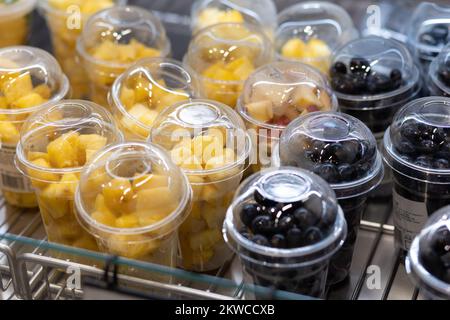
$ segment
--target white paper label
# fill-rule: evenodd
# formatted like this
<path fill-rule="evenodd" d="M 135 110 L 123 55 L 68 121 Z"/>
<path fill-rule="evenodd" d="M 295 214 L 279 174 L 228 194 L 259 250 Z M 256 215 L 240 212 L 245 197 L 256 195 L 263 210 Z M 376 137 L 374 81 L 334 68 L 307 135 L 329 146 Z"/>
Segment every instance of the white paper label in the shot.
<path fill-rule="evenodd" d="M 17 169 L 15 165 L 14 159 L 16 154 L 16 147 L 2 144 L 0 148 L 0 188 L 3 189 L 14 192 L 27 193 L 32 193 L 33 191 L 29 179 L 21 174 Z"/>
<path fill-rule="evenodd" d="M 409 250 L 411 244 L 414 238 L 421 230 L 425 224 L 428 218 L 428 214 L 425 202 L 418 202 L 407 199 L 400 195 L 394 190 L 393 195 L 394 224 L 397 232 L 400 236 L 401 246 L 404 250 Z"/>

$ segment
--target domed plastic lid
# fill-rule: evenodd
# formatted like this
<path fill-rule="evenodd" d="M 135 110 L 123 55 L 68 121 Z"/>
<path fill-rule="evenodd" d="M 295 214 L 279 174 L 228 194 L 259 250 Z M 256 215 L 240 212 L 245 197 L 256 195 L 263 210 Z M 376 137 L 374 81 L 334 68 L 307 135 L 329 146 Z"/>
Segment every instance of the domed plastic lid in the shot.
<path fill-rule="evenodd" d="M 273 0 L 261 0 L 257 1 L 249 0 L 198 0 L 193 4 L 191 12 L 191 27 L 194 32 L 209 26 L 220 23 L 248 23 L 260 25 L 264 28 L 270 29 L 270 34 L 274 31 L 277 25 L 276 17 L 277 13 L 276 7 Z"/>
<path fill-rule="evenodd" d="M 48 53 L 40 49 L 24 46 L 17 46 L 0 49 L 0 113 L 5 114 L 30 113 L 40 108 L 44 104 L 48 102 L 61 100 L 67 95 L 69 88 L 69 83 L 56 60 Z"/>
<path fill-rule="evenodd" d="M 167 38 L 165 30 L 160 20 L 149 11 L 138 7 L 130 6 L 116 6 L 99 12 L 89 18 L 84 28 L 78 44 L 79 52 L 87 59 L 95 63 L 106 63 L 110 65 L 121 67 L 128 65 L 142 58 L 155 57 L 163 57 L 168 55 L 170 51 L 170 43 Z"/>
<path fill-rule="evenodd" d="M 166 58 L 149 58 L 141 60 L 132 66 L 115 81 L 111 91 L 110 102 L 113 107 L 113 111 L 118 115 L 121 125 L 127 130 L 141 138 L 146 139 L 150 133 L 151 127 L 158 114 L 165 108 L 179 102 L 188 100 L 199 95 L 197 82 L 192 78 L 190 68 L 182 66 L 179 62 Z"/>
<path fill-rule="evenodd" d="M 357 196 L 368 192 L 374 188 L 380 183 L 383 176 L 383 168 L 381 156 L 378 152 L 375 138 L 369 129 L 359 120 L 346 114 L 331 112 L 320 112 L 303 116 L 292 122 L 283 133 L 280 139 L 279 149 L 280 165 L 285 166 L 293 166 L 302 168 L 313 172 L 320 176 L 330 184 L 339 199 Z"/>
<path fill-rule="evenodd" d="M 282 167 L 265 170 L 257 173 L 246 179 L 237 190 L 233 202 L 228 211 L 224 225 L 224 236 L 228 244 L 245 259 L 252 260 L 263 260 L 269 263 L 296 264 L 305 264 L 324 259 L 332 255 L 341 245 L 346 236 L 346 226 L 344 218 L 333 191 L 324 180 L 308 171 L 289 167 Z"/>
<path fill-rule="evenodd" d="M 357 39 L 348 43 L 336 51 L 333 57 L 330 71 L 331 79 L 331 84 L 338 98 L 348 101 L 357 101 L 362 102 L 380 100 L 400 96 L 407 100 L 416 91 L 419 80 L 419 73 L 418 69 L 414 64 L 412 57 L 404 45 L 397 41 L 374 36 L 370 36 L 363 38 Z M 359 105 L 355 109 L 362 109 Z"/>
<path fill-rule="evenodd" d="M 151 141 L 170 151 L 173 160 L 177 165 L 181 166 L 188 175 L 206 175 L 212 179 L 221 177 L 217 172 L 225 172 L 232 169 L 241 168 L 246 162 L 250 154 L 251 144 L 250 138 L 245 129 L 245 125 L 237 113 L 229 107 L 214 101 L 204 100 L 193 100 L 189 102 L 182 102 L 165 109 L 158 117 L 154 123 L 151 135 Z"/>
<path fill-rule="evenodd" d="M 158 230 L 158 235 L 161 236 L 174 230 L 183 222 L 190 208 L 192 193 L 188 179 L 182 172 L 170 159 L 169 155 L 161 148 L 152 144 L 136 142 L 128 142 L 111 145 L 98 152 L 82 172 L 78 191 L 76 197 L 80 223 L 100 238 L 105 233 L 130 234 L 140 234 Z M 162 226 L 166 227 L 161 231 Z"/>
<path fill-rule="evenodd" d="M 445 96 L 450 96 L 450 42 L 433 61 L 430 66 L 429 75 L 434 85 L 438 87 L 439 91 Z"/>
<path fill-rule="evenodd" d="M 321 111 L 337 110 L 337 100 L 333 93 L 329 87 L 327 81 L 321 73 L 309 66 L 298 62 L 275 62 L 266 65 L 254 72 L 245 83 L 243 93 L 238 102 L 237 109 L 243 118 L 259 127 L 282 130 L 293 120 L 299 116 L 312 112 Z"/>
<path fill-rule="evenodd" d="M 405 106 L 397 113 L 391 126 L 386 132 L 384 139 L 384 157 L 386 162 L 396 171 L 413 179 L 438 183 L 450 184 L 450 98 L 438 97 L 428 97 L 415 100 Z"/>
<path fill-rule="evenodd" d="M 439 210 L 431 216 L 420 234 L 414 239 L 406 261 L 407 272 L 421 289 L 425 289 L 426 293 L 434 298 L 446 299 L 450 299 L 450 207 L 448 206 Z"/>
<path fill-rule="evenodd" d="M 6 0 L 0 2 L 0 17 L 7 20 L 10 19 L 22 16 L 27 14 L 33 10 L 37 0 Z"/>

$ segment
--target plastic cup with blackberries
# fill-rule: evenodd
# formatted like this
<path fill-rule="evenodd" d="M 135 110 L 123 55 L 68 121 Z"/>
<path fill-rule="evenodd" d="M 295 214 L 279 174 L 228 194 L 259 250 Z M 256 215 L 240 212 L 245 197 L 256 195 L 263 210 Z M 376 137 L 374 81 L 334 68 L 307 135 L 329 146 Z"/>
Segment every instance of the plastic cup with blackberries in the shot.
<path fill-rule="evenodd" d="M 414 240 L 408 254 L 406 261 L 406 270 L 411 279 L 419 289 L 421 294 L 425 299 L 434 300 L 450 300 L 450 207 L 448 206 L 439 210 L 435 213 L 430 218 L 422 231 Z"/>
<path fill-rule="evenodd" d="M 345 114 L 333 112 L 319 112 L 300 117 L 291 123 L 282 134 L 279 145 L 274 153 L 273 162 L 275 166 L 293 166 L 311 171 L 320 176 L 330 184 L 344 213 L 348 228 L 347 238 L 343 246 L 331 260 L 327 282 L 330 286 L 344 281 L 349 274 L 355 244 L 359 226 L 369 194 L 378 186 L 382 179 L 384 171 L 381 154 L 377 151 L 376 141 L 369 129 L 358 119 Z"/>
<path fill-rule="evenodd" d="M 408 250 L 414 238 L 421 230 L 429 216 L 440 208 L 450 204 L 450 98 L 440 97 L 427 97 L 413 101 L 405 106 L 396 116 L 393 123 L 384 136 L 384 148 L 383 152 L 384 160 L 393 172 L 393 202 L 396 246 L 404 250 Z"/>
<path fill-rule="evenodd" d="M 339 206 L 333 191 L 324 180 L 308 171 L 291 167 L 283 167 L 264 170 L 249 177 L 241 184 L 227 213 L 223 229 L 223 234 L 226 242 L 239 257 L 246 273 L 256 285 L 297 293 L 313 297 L 322 298 L 325 292 L 329 261 L 342 245 L 346 237 L 347 227 L 342 210 Z"/>
<path fill-rule="evenodd" d="M 430 66 L 428 76 L 429 78 L 427 82 L 428 90 L 431 95 L 438 96 L 443 96 L 450 97 L 450 42 L 433 61 Z"/>

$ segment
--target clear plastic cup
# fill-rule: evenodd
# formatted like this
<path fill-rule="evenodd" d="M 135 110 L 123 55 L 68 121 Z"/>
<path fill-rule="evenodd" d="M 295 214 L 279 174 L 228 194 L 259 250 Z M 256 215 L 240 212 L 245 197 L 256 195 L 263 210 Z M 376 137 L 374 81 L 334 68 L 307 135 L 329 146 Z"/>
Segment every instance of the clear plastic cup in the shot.
<path fill-rule="evenodd" d="M 26 43 L 29 34 L 30 14 L 33 10 L 37 0 L 17 0 L 15 1 L 2 1 L 0 4 L 0 30 L 3 30 L 0 34 L 0 48 L 4 47 L 22 45 Z"/>
<path fill-rule="evenodd" d="M 308 1 L 295 4 L 284 9 L 278 16 L 278 28 L 275 37 L 275 46 L 277 54 L 277 59 L 285 61 L 300 61 L 317 68 L 323 73 L 328 75 L 332 53 L 335 49 L 348 42 L 358 37 L 358 33 L 349 14 L 340 6 L 334 3 L 319 1 Z"/>
<path fill-rule="evenodd" d="M 4 198 L 9 205 L 25 208 L 37 207 L 37 202 L 30 181 L 17 170 L 14 161 L 16 153 L 16 147 L 19 141 L 21 128 L 31 113 L 43 108 L 49 103 L 53 103 L 62 99 L 68 94 L 69 88 L 68 80 L 53 57 L 45 51 L 35 48 L 23 46 L 18 46 L 0 49 L 0 173 L 1 177 L 0 184 Z"/>
<path fill-rule="evenodd" d="M 117 4 L 121 4 L 125 2 L 121 0 L 66 0 L 62 1 L 58 0 L 41 0 L 38 4 L 38 8 L 41 14 L 46 20 L 48 26 L 53 47 L 53 53 L 70 81 L 72 90 L 72 98 L 77 99 L 83 99 L 88 97 L 89 93 L 89 88 L 86 74 L 79 57 L 76 53 L 76 43 L 86 21 L 91 15 L 99 11 Z"/>
<path fill-rule="evenodd" d="M 303 116 L 293 121 L 282 134 L 279 145 L 279 152 L 274 154 L 274 166 L 290 166 L 297 167 L 311 171 L 320 176 L 330 184 L 344 213 L 348 229 L 347 239 L 342 247 L 331 261 L 328 276 L 327 283 L 333 285 L 345 280 L 349 274 L 355 244 L 361 218 L 365 208 L 368 196 L 380 183 L 384 174 L 382 158 L 377 149 L 376 140 L 370 131 L 362 122 L 355 118 L 345 114 L 333 112 L 319 112 Z"/>
<path fill-rule="evenodd" d="M 445 45 L 450 41 L 450 6 L 446 5 L 440 5 L 429 2 L 421 2 L 416 8 L 407 27 L 406 33 L 408 38 L 408 44 L 410 47 L 417 62 L 421 67 L 423 74 L 427 74 L 430 63 L 440 52 Z"/>
<path fill-rule="evenodd" d="M 265 29 L 268 36 L 273 36 L 275 30 L 277 26 L 277 10 L 273 0 L 261 0 L 257 1 L 249 0 L 198 0 L 193 3 L 191 10 L 191 29 L 194 34 L 202 29 L 218 23 L 249 23 L 262 26 Z"/>
<path fill-rule="evenodd" d="M 172 267 L 176 267 L 178 252 L 178 227 L 186 218 L 191 208 L 192 192 L 188 179 L 183 173 L 171 160 L 169 155 L 161 148 L 155 145 L 141 142 L 126 142 L 108 146 L 97 153 L 81 173 L 80 183 L 76 195 L 77 216 L 80 223 L 86 230 L 96 238 L 100 250 L 106 253 Z"/>
<path fill-rule="evenodd" d="M 430 300 L 450 300 L 450 269 L 449 265 L 450 239 L 450 207 L 447 206 L 434 213 L 429 219 L 424 228 L 414 240 L 412 244 L 405 262 L 407 272 L 413 282 L 420 290 L 421 295 Z"/>
<path fill-rule="evenodd" d="M 434 96 L 441 96 L 450 97 L 450 42 L 433 61 L 430 66 L 428 75 L 428 79 L 427 84 L 429 93 Z"/>
<path fill-rule="evenodd" d="M 323 179 L 305 170 L 289 167 L 279 167 L 256 173 L 248 178 L 241 184 L 227 213 L 223 228 L 224 239 L 233 251 L 238 255 L 246 273 L 252 277 L 255 284 L 279 290 L 284 290 L 319 298 L 324 296 L 329 261 L 342 245 L 346 237 L 346 223 L 333 191 Z"/>
<path fill-rule="evenodd" d="M 131 6 L 116 6 L 99 12 L 89 18 L 77 43 L 77 51 L 83 62 L 90 84 L 90 99 L 103 106 L 108 107 L 107 95 L 116 78 L 134 63 L 143 58 L 158 57 L 167 57 L 170 53 L 170 44 L 163 26 L 159 19 L 149 11 L 142 8 Z"/>
<path fill-rule="evenodd" d="M 228 107 L 215 101 L 203 100 L 192 100 L 191 102 L 179 103 L 167 108 L 159 115 L 154 124 L 151 135 L 151 141 L 169 151 L 174 162 L 183 169 L 190 181 L 193 191 L 193 207 L 188 217 L 179 230 L 181 250 L 181 266 L 186 269 L 201 272 L 213 271 L 220 268 L 231 259 L 232 254 L 222 239 L 221 230 L 227 209 L 246 169 L 251 147 L 250 136 L 246 133 L 243 121 L 235 111 Z"/>
<path fill-rule="evenodd" d="M 192 71 L 188 68 L 183 66 L 177 61 L 166 58 L 148 58 L 138 62 L 117 78 L 113 85 L 109 98 L 112 111 L 121 129 L 128 140 L 135 140 L 146 141 L 150 133 L 154 121 L 160 112 L 165 108 L 179 102 L 188 100 L 199 95 L 198 90 L 198 86 L 192 76 Z"/>
<path fill-rule="evenodd" d="M 184 63 L 192 69 L 202 91 L 202 95 L 208 99 L 215 100 L 234 108 L 241 93 L 245 81 L 255 69 L 270 62 L 273 57 L 273 47 L 271 42 L 259 26 L 245 23 L 221 23 L 203 29 L 197 33 L 191 41 L 187 53 L 184 58 Z"/>
<path fill-rule="evenodd" d="M 412 101 L 398 112 L 391 126 L 386 132 L 384 139 L 384 160 L 393 172 L 393 202 L 396 246 L 404 250 L 408 250 L 414 238 L 420 231 L 424 225 L 429 215 L 450 203 L 450 98 L 438 97 L 428 97 Z"/>
<path fill-rule="evenodd" d="M 243 92 L 237 103 L 237 110 L 246 123 L 247 129 L 251 130 L 254 145 L 251 162 L 253 173 L 271 166 L 271 155 L 274 144 L 278 142 L 279 137 L 288 124 L 297 117 L 311 112 L 337 110 L 337 100 L 324 76 L 317 70 L 307 65 L 297 62 L 273 62 L 262 67 L 255 71 L 244 84 Z"/>
<path fill-rule="evenodd" d="M 77 221 L 74 202 L 75 192 L 83 166 L 93 157 L 98 150 L 109 144 L 122 141 L 122 136 L 116 127 L 112 116 L 103 107 L 87 101 L 75 100 L 67 100 L 54 103 L 32 115 L 27 121 L 22 128 L 20 141 L 17 147 L 16 164 L 19 170 L 30 179 L 38 200 L 39 207 L 46 232 L 50 242 L 92 250 L 97 250 L 97 246 L 94 238 L 84 231 Z"/>

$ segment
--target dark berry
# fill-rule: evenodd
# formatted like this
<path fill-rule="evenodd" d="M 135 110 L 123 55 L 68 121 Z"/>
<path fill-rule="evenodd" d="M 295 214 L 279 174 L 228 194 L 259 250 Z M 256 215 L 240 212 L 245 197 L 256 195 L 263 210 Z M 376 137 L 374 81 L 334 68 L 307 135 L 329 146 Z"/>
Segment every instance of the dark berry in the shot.
<path fill-rule="evenodd" d="M 443 226 L 435 231 L 432 235 L 430 241 L 433 250 L 439 255 L 443 255 L 449 252 L 450 252 L 450 231 L 447 227 Z"/>
<path fill-rule="evenodd" d="M 285 232 L 293 227 L 294 227 L 295 224 L 294 217 L 288 214 L 284 215 L 279 219 L 277 221 L 276 219 L 275 226 L 279 232 Z"/>
<path fill-rule="evenodd" d="M 254 193 L 254 198 L 258 204 L 268 207 L 273 207 L 277 205 L 277 202 L 270 199 L 265 198 L 257 189 Z"/>
<path fill-rule="evenodd" d="M 444 130 L 443 130 L 439 128 L 434 128 L 432 131 L 431 135 L 431 139 L 435 144 L 440 145 L 445 143 L 447 135 Z"/>
<path fill-rule="evenodd" d="M 434 39 L 435 39 L 441 42 L 446 42 L 447 38 L 449 33 L 448 28 L 446 25 L 435 25 L 430 31 L 430 35 L 432 35 Z"/>
<path fill-rule="evenodd" d="M 367 176 L 371 168 L 371 164 L 369 162 L 365 162 L 365 163 L 358 164 L 356 168 L 357 176 Z"/>
<path fill-rule="evenodd" d="M 429 153 L 434 153 L 436 150 L 436 144 L 431 140 L 422 140 L 419 145 L 418 148 L 421 152 L 431 154 Z"/>
<path fill-rule="evenodd" d="M 346 144 L 341 143 L 337 142 L 339 143 L 333 143 L 330 147 L 330 151 L 335 164 L 350 163 L 352 163 L 355 158 L 356 154 L 357 153 L 352 153 L 351 150 L 346 149 Z"/>
<path fill-rule="evenodd" d="M 398 143 L 397 148 L 400 154 L 409 155 L 413 155 L 416 151 L 416 150 L 413 144 L 410 142 L 406 140 L 403 140 Z"/>
<path fill-rule="evenodd" d="M 361 159 L 363 155 L 364 151 L 362 150 L 361 149 L 361 145 L 358 141 L 354 140 L 350 140 L 348 141 L 340 142 L 343 144 L 345 151 L 347 155 L 346 162 L 348 163 L 352 163 L 357 159 Z"/>
<path fill-rule="evenodd" d="M 273 232 L 273 226 L 274 228 L 273 222 L 270 216 L 266 215 L 261 215 L 254 218 L 251 225 L 252 232 L 255 234 L 267 234 Z"/>
<path fill-rule="evenodd" d="M 288 231 L 286 237 L 287 242 L 287 246 L 290 248 L 294 248 L 301 247 L 302 245 L 303 234 L 301 230 L 298 228 L 295 227 L 289 230 Z"/>
<path fill-rule="evenodd" d="M 271 238 L 270 242 L 271 246 L 277 248 L 284 248 L 287 246 L 287 242 L 285 236 L 281 234 L 276 234 Z"/>
<path fill-rule="evenodd" d="M 420 36 L 419 41 L 422 43 L 426 45 L 432 46 L 436 46 L 438 45 L 438 41 L 429 33 L 424 33 Z"/>
<path fill-rule="evenodd" d="M 251 226 L 252 222 L 257 215 L 261 213 L 261 207 L 255 204 L 247 204 L 245 205 L 244 205 L 240 213 L 240 217 L 243 224 L 249 227 Z"/>
<path fill-rule="evenodd" d="M 321 219 L 319 223 L 319 226 L 324 229 L 331 228 L 332 225 L 334 225 L 337 215 L 337 214 L 336 210 L 334 210 L 328 209 L 323 212 Z"/>
<path fill-rule="evenodd" d="M 257 244 L 263 246 L 269 246 L 270 244 L 268 240 L 265 236 L 259 234 L 252 236 L 251 241 L 252 241 Z"/>
<path fill-rule="evenodd" d="M 326 181 L 329 183 L 335 183 L 339 182 L 339 174 L 334 164 L 325 163 L 323 164 L 319 164 L 314 167 L 313 172 L 321 177 Z"/>
<path fill-rule="evenodd" d="M 415 165 L 428 168 L 432 166 L 432 159 L 430 157 L 426 156 L 419 156 L 421 157 L 417 157 L 414 163 L 415 163 Z"/>
<path fill-rule="evenodd" d="M 300 208 L 296 210 L 295 210 L 293 214 L 296 224 L 302 228 L 305 228 L 316 225 L 319 219 L 317 215 L 310 211 L 305 208 Z"/>
<path fill-rule="evenodd" d="M 450 168 L 450 164 L 448 160 L 444 159 L 440 158 L 442 159 L 438 159 L 433 162 L 433 167 L 439 169 L 446 169 Z"/>
<path fill-rule="evenodd" d="M 356 58 L 352 58 L 350 62 L 350 71 L 353 73 L 362 73 L 369 74 L 371 70 L 370 62 L 363 58 L 355 57 Z"/>
<path fill-rule="evenodd" d="M 402 72 L 398 69 L 393 69 L 390 74 L 390 79 L 393 81 L 401 81 L 402 79 Z"/>
<path fill-rule="evenodd" d="M 346 65 L 342 62 L 338 61 L 332 66 L 331 73 L 332 76 L 340 74 L 345 74 L 347 73 L 347 69 Z"/>
<path fill-rule="evenodd" d="M 394 89 L 390 78 L 384 75 L 380 74 L 374 74 L 369 77 L 367 81 L 367 87 L 369 92 L 374 94 L 381 93 L 393 90 Z"/>
<path fill-rule="evenodd" d="M 304 240 L 304 245 L 310 245 L 319 242 L 323 237 L 322 232 L 316 227 L 310 227 L 305 231 Z"/>
<path fill-rule="evenodd" d="M 406 138 L 412 142 L 416 142 L 418 139 L 420 135 L 420 132 L 417 124 L 413 123 L 408 123 L 410 124 L 403 124 L 400 130 L 402 136 Z"/>
<path fill-rule="evenodd" d="M 357 173 L 354 166 L 353 166 L 349 164 L 343 164 L 345 165 L 340 165 L 338 168 L 339 175 L 341 180 L 344 181 L 350 181 L 355 179 L 357 175 Z"/>

